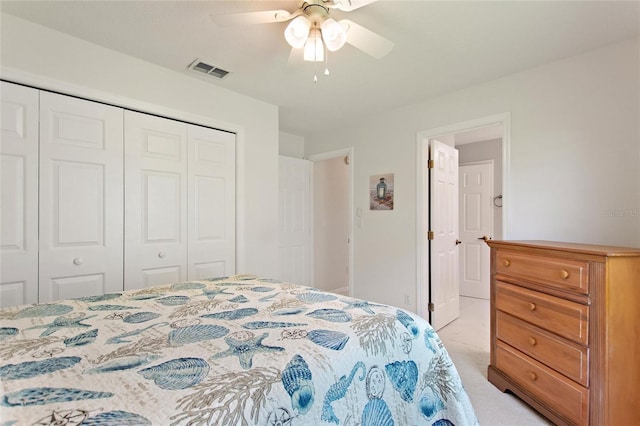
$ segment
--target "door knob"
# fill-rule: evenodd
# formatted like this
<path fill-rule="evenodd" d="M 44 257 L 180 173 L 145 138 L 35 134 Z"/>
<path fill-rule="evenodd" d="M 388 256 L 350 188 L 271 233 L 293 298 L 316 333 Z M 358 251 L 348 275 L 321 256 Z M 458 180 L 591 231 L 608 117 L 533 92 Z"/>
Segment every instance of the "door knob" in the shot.
<path fill-rule="evenodd" d="M 462 241 L 461 241 L 457 239 L 456 238 L 455 244 L 458 245 L 462 244 Z"/>
<path fill-rule="evenodd" d="M 480 240 L 487 241 L 491 239 L 491 237 L 489 237 L 485 235 L 486 236 L 479 237 L 478 240 Z"/>

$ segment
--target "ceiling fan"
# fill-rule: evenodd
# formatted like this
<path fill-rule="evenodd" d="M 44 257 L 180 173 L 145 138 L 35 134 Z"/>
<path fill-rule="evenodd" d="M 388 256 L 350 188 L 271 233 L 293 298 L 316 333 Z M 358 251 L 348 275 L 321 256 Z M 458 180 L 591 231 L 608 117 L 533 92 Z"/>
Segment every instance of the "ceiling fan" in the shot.
<path fill-rule="evenodd" d="M 212 14 L 212 19 L 219 25 L 234 25 L 276 23 L 290 21 L 284 32 L 285 39 L 292 48 L 292 54 L 296 51 L 303 49 L 305 61 L 317 62 L 325 60 L 325 51 L 338 51 L 346 42 L 375 58 L 380 59 L 389 53 L 394 48 L 394 43 L 370 30 L 348 19 L 335 20 L 329 16 L 332 9 L 349 12 L 374 2 L 377 0 L 296 0 L 297 9 L 291 12 L 284 9 L 224 14 Z"/>

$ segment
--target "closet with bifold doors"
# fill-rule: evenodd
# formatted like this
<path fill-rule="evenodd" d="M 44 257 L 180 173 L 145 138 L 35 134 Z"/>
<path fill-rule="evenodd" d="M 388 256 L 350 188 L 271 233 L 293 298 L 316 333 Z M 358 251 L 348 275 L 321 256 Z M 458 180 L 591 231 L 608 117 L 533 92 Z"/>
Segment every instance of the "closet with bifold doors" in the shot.
<path fill-rule="evenodd" d="M 94 295 L 189 280 L 228 275 L 235 273 L 235 134 L 68 96 L 56 94 L 2 81 L 2 138 L 0 147 L 2 203 L 0 246 L 0 303 L 1 307 Z"/>

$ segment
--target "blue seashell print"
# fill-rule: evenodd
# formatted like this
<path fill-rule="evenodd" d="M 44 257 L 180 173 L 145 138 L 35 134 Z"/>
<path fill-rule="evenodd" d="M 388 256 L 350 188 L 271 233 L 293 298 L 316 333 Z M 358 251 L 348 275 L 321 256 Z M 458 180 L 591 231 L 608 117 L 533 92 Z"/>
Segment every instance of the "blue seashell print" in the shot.
<path fill-rule="evenodd" d="M 3 380 L 8 380 L 25 379 L 30 378 L 64 369 L 69 368 L 81 361 L 81 357 L 58 357 L 37 361 L 29 361 L 18 364 L 10 364 L 0 367 L 0 378 Z"/>
<path fill-rule="evenodd" d="M 435 354 L 436 352 L 437 343 L 439 339 L 435 331 L 435 330 L 431 329 L 433 328 L 425 330 L 424 339 L 426 348 Z"/>
<path fill-rule="evenodd" d="M 375 398 L 369 401 L 363 409 L 361 426 L 394 426 L 392 414 L 388 406 L 384 400 Z"/>
<path fill-rule="evenodd" d="M 0 402 L 0 405 L 11 407 L 14 406 L 29 406 L 51 404 L 90 399 L 109 398 L 115 394 L 108 392 L 102 392 L 70 388 L 37 387 L 39 388 L 29 388 L 5 394 Z"/>
<path fill-rule="evenodd" d="M 284 316 L 289 315 L 296 315 L 304 312 L 308 309 L 304 308 L 284 308 L 275 311 L 271 314 L 276 315 Z"/>
<path fill-rule="evenodd" d="M 396 314 L 396 318 L 405 326 L 413 338 L 418 337 L 420 331 L 418 326 L 415 321 L 410 315 L 405 312 L 401 310 L 397 310 Z"/>
<path fill-rule="evenodd" d="M 10 337 L 15 336 L 19 333 L 19 329 L 12 327 L 0 327 L 0 341 L 1 341 Z"/>
<path fill-rule="evenodd" d="M 455 424 L 449 420 L 447 419 L 440 419 L 438 420 L 431 425 L 433 426 L 455 426 Z"/>
<path fill-rule="evenodd" d="M 63 343 L 67 346 L 65 347 L 83 346 L 87 344 L 93 343 L 96 339 L 98 333 L 98 329 L 94 329 L 89 331 L 81 333 L 75 336 L 65 339 Z"/>
<path fill-rule="evenodd" d="M 169 334 L 168 339 L 170 346 L 176 346 L 223 337 L 229 333 L 229 329 L 225 327 L 217 325 L 198 324 L 190 326 L 182 327 L 172 330 Z"/>
<path fill-rule="evenodd" d="M 121 297 L 121 293 L 109 293 L 105 294 L 92 296 L 82 297 L 75 299 L 81 301 L 89 303 L 100 302 L 111 300 Z"/>
<path fill-rule="evenodd" d="M 160 314 L 152 312 L 138 312 L 127 316 L 123 318 L 123 322 L 128 323 L 140 323 L 155 319 L 161 316 Z"/>
<path fill-rule="evenodd" d="M 209 364 L 204 360 L 200 358 L 178 358 L 138 371 L 146 379 L 153 380 L 156 385 L 163 389 L 172 390 L 186 389 L 199 383 L 206 377 L 210 369 Z"/>
<path fill-rule="evenodd" d="M 145 365 L 152 361 L 154 361 L 159 358 L 159 355 L 150 355 L 146 356 L 136 356 L 122 357 L 111 360 L 93 368 L 85 370 L 83 374 L 96 374 L 127 370 Z"/>
<path fill-rule="evenodd" d="M 303 323 L 277 322 L 271 321 L 253 321 L 255 322 L 250 322 L 243 325 L 243 328 L 250 329 L 256 329 L 277 328 L 284 328 L 302 326 L 307 325 Z"/>
<path fill-rule="evenodd" d="M 312 330 L 307 335 L 308 339 L 317 344 L 323 347 L 337 351 L 343 349 L 347 343 L 349 339 L 348 335 L 344 333 L 330 330 Z"/>
<path fill-rule="evenodd" d="M 412 402 L 418 378 L 418 369 L 414 361 L 396 361 L 385 366 L 385 370 L 395 390 L 399 392 L 402 399 L 408 402 Z"/>
<path fill-rule="evenodd" d="M 220 312 L 216 313 L 208 314 L 201 315 L 202 318 L 209 318 L 229 320 L 235 320 L 247 317 L 258 313 L 258 309 L 254 308 L 242 308 L 240 309 Z"/>
<path fill-rule="evenodd" d="M 157 298 L 161 296 L 161 294 L 145 293 L 147 294 L 142 294 L 131 296 L 131 300 L 148 300 Z"/>
<path fill-rule="evenodd" d="M 337 296 L 332 294 L 316 292 L 307 292 L 297 296 L 298 300 L 309 303 L 315 303 L 331 301 L 337 299 Z"/>
<path fill-rule="evenodd" d="M 169 296 L 157 299 L 154 301 L 156 302 L 166 306 L 174 306 L 183 305 L 189 302 L 190 300 L 191 299 L 187 296 L 179 295 L 172 295 L 174 296 Z"/>
<path fill-rule="evenodd" d="M 352 320 L 351 315 L 341 310 L 335 309 L 319 309 L 312 312 L 305 314 L 314 318 L 320 319 L 332 322 L 348 322 Z"/>
<path fill-rule="evenodd" d="M 205 288 L 206 286 L 205 284 L 197 282 L 183 282 L 179 283 L 176 283 L 171 285 L 171 290 L 174 291 L 193 290 Z"/>
<path fill-rule="evenodd" d="M 419 398 L 418 404 L 420 412 L 429 420 L 433 418 L 437 412 L 445 408 L 444 404 L 440 398 L 430 387 L 426 387 L 422 392 Z"/>
<path fill-rule="evenodd" d="M 123 333 L 119 335 L 110 338 L 105 342 L 108 344 L 116 344 L 127 343 L 131 341 L 130 337 L 136 336 L 148 330 L 157 326 L 161 326 L 168 325 L 165 321 L 160 323 L 155 323 L 143 328 L 138 329 Z"/>
<path fill-rule="evenodd" d="M 305 360 L 300 355 L 296 354 L 282 372 L 282 382 L 285 389 L 290 396 L 292 407 L 301 414 L 307 413 L 311 407 L 314 401 L 314 395 L 315 391 L 312 379 L 312 374 Z"/>
<path fill-rule="evenodd" d="M 274 288 L 270 287 L 260 286 L 256 286 L 258 287 L 253 287 L 249 289 L 252 291 L 261 293 L 270 292 L 274 290 Z"/>
<path fill-rule="evenodd" d="M 138 414 L 117 410 L 97 414 L 96 416 L 90 417 L 81 422 L 82 426 L 107 426 L 111 425 L 126 426 L 144 426 L 153 424 L 146 418 Z"/>
<path fill-rule="evenodd" d="M 219 281 L 223 281 L 229 279 L 228 275 L 223 277 L 218 277 L 206 279 L 203 281 L 215 282 Z"/>
<path fill-rule="evenodd" d="M 37 305 L 25 308 L 18 312 L 13 316 L 13 319 L 32 318 L 51 316 L 58 315 L 63 315 L 72 311 L 74 309 L 71 306 L 62 304 L 45 304 L 41 305 Z"/>
<path fill-rule="evenodd" d="M 96 305 L 90 306 L 89 305 L 88 310 L 93 311 L 112 311 L 123 310 L 134 309 L 138 309 L 140 308 L 134 306 L 116 305 L 106 304 L 104 305 Z"/>
<path fill-rule="evenodd" d="M 246 303 L 250 300 L 243 295 L 240 295 L 233 298 L 229 299 L 230 302 L 237 303 Z"/>

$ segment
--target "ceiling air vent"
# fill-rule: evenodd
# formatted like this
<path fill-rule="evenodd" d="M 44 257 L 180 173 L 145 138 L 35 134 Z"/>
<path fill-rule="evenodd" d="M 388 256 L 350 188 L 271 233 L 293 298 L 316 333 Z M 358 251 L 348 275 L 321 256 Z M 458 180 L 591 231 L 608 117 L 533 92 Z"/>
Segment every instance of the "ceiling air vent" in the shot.
<path fill-rule="evenodd" d="M 222 79 L 227 76 L 229 72 L 225 70 L 205 62 L 197 58 L 188 68 L 192 70 L 201 73 L 216 77 Z"/>

